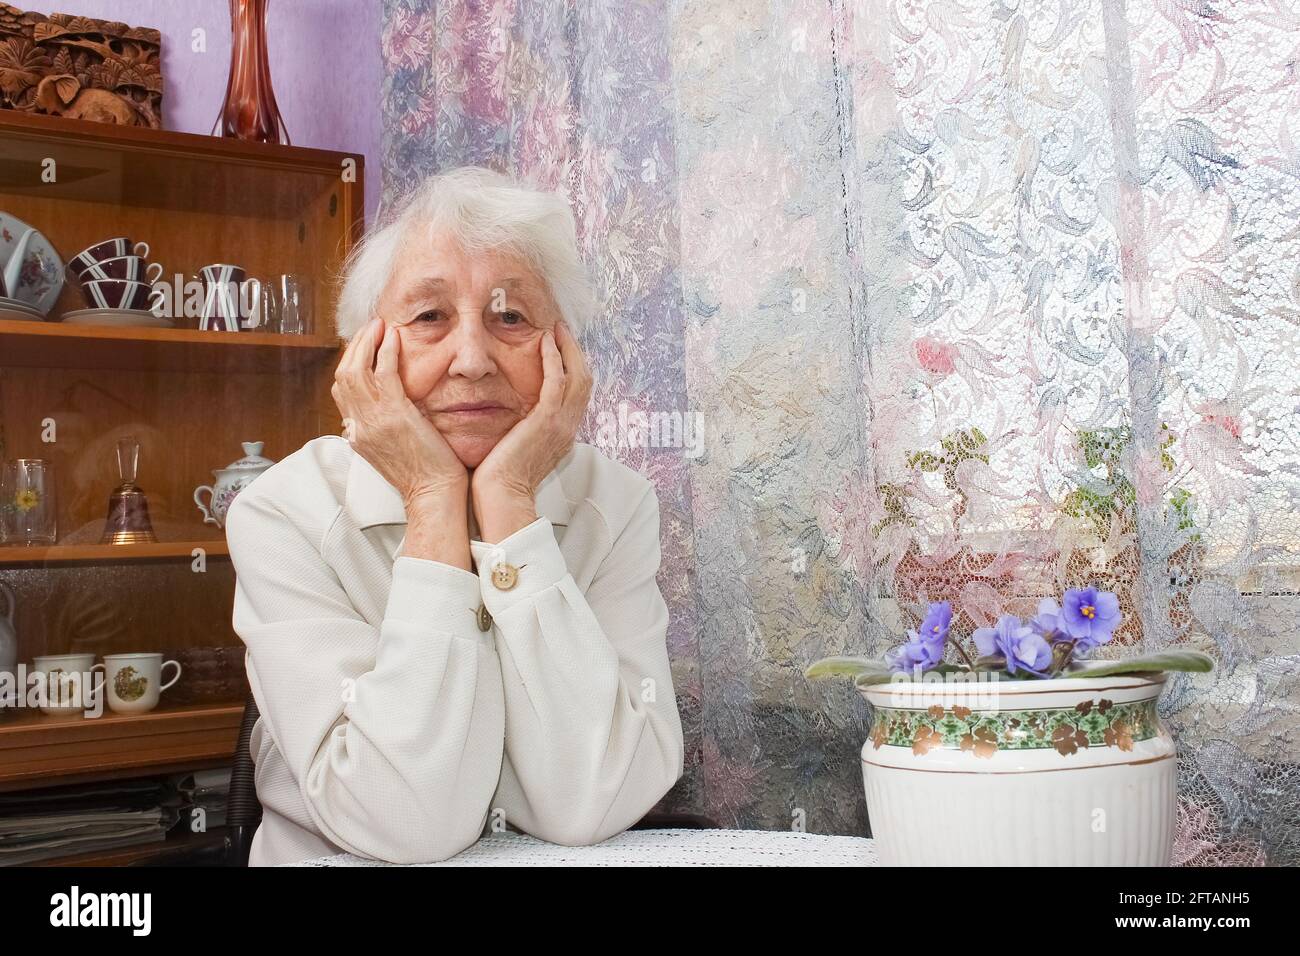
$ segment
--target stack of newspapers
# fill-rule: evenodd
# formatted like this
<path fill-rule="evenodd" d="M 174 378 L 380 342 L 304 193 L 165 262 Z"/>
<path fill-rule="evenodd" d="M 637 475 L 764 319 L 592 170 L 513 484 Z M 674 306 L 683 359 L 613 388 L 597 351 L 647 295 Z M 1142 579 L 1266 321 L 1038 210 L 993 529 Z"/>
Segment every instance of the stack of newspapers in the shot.
<path fill-rule="evenodd" d="M 182 811 L 175 805 L 175 788 L 168 781 L 142 780 L 134 781 L 115 781 L 16 793 L 0 793 L 0 866 L 36 863 L 73 855 L 163 841 Z"/>

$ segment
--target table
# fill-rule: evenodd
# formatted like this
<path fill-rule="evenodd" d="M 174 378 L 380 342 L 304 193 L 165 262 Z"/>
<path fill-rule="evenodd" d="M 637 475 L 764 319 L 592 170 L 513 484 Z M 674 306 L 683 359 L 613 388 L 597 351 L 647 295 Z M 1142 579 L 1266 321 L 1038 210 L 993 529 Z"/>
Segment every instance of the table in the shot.
<path fill-rule="evenodd" d="M 782 831 L 719 829 L 647 829 L 626 831 L 594 846 L 570 847 L 549 843 L 527 835 L 511 832 L 492 833 L 449 860 L 418 866 L 878 866 L 873 839 Z M 398 866 L 345 853 L 282 865 L 289 866 Z"/>

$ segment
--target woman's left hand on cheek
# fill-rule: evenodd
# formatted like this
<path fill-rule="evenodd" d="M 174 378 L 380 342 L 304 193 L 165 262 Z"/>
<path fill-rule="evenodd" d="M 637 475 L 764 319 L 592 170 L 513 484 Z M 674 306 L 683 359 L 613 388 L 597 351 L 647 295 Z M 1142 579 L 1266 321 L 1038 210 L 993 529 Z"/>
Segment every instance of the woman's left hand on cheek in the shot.
<path fill-rule="evenodd" d="M 544 376 L 540 397 L 534 408 L 503 437 L 473 473 L 472 491 L 477 520 L 484 540 L 494 544 L 535 520 L 535 494 L 539 485 L 573 447 L 577 430 L 586 412 L 592 388 L 592 377 L 579 343 L 562 321 L 544 334 L 539 342 Z"/>

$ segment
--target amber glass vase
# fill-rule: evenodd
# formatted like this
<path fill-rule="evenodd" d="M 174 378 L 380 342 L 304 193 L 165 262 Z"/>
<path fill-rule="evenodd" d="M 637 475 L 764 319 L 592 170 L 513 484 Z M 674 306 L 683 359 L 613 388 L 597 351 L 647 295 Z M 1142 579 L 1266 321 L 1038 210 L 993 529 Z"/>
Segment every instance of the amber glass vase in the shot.
<path fill-rule="evenodd" d="M 249 141 L 286 143 L 290 141 L 275 99 L 269 70 L 266 22 L 266 13 L 269 0 L 230 0 L 232 39 L 231 63 L 224 105 L 213 132 L 220 124 L 221 136 Z"/>

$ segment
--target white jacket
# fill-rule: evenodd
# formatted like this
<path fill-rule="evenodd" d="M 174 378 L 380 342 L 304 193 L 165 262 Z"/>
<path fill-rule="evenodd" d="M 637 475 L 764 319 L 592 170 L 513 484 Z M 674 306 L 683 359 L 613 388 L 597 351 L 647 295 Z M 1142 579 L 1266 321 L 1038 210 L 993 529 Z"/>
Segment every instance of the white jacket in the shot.
<path fill-rule="evenodd" d="M 512 828 L 570 846 L 598 842 L 638 822 L 683 773 L 683 739 L 666 649 L 667 609 L 655 580 L 660 561 L 658 501 L 652 483 L 588 445 L 577 444 L 537 491 L 538 520 L 496 545 L 470 542 L 477 574 L 431 560 L 401 556 L 406 516 L 400 494 L 340 436 L 316 438 L 269 469 L 239 494 L 227 514 L 226 535 L 237 578 L 232 625 L 245 644 L 248 676 L 261 715 L 251 738 L 256 786 L 265 813 L 252 845 L 250 865 L 269 865 L 345 851 L 391 862 L 437 861 L 459 853 L 490 829 Z M 491 569 L 502 561 L 518 568 L 517 584 L 504 591 L 493 583 Z"/>

